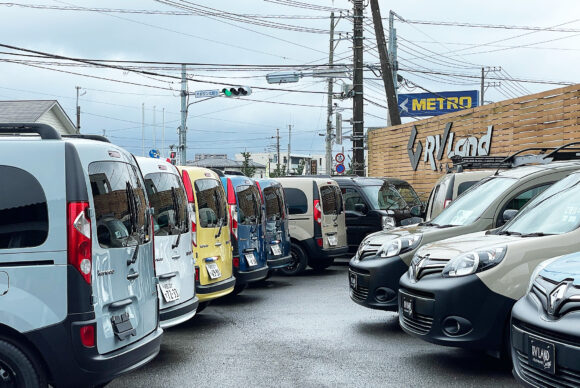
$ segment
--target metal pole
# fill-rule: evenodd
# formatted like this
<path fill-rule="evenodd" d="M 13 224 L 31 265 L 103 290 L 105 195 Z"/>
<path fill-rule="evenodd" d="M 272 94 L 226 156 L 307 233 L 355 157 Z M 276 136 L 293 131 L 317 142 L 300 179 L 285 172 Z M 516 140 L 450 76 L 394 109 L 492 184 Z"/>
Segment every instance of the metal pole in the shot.
<path fill-rule="evenodd" d="M 484 87 L 485 71 L 484 67 L 482 67 L 481 72 L 481 81 L 480 100 L 480 106 L 483 106 L 484 104 L 484 95 L 485 89 Z"/>
<path fill-rule="evenodd" d="M 330 174 L 331 169 L 332 153 L 332 107 L 333 85 L 333 79 L 331 76 L 328 80 L 327 115 L 326 147 L 326 151 L 325 166 L 326 174 Z M 330 27 L 330 34 L 329 57 L 329 71 L 332 72 L 333 65 L 334 43 L 334 12 L 331 12 Z"/>
<path fill-rule="evenodd" d="M 144 140 L 145 128 L 145 112 L 144 103 L 142 103 L 142 156 L 145 156 L 145 144 Z"/>
<path fill-rule="evenodd" d="M 179 165 L 185 166 L 187 161 L 186 150 L 186 129 L 187 107 L 187 88 L 186 69 L 186 65 L 182 63 L 181 95 L 181 125 L 179 129 L 179 145 L 178 149 L 179 153 Z"/>
<path fill-rule="evenodd" d="M 363 0 L 354 0 L 353 27 L 353 53 L 354 57 L 353 70 L 353 90 L 354 94 L 353 99 L 353 170 L 355 175 L 364 176 L 364 149 L 363 138 L 364 134 L 363 79 L 363 70 L 364 72 L 363 62 Z"/>
<path fill-rule="evenodd" d="M 166 156 L 167 154 L 165 151 L 165 116 L 164 114 L 165 110 L 166 109 L 162 108 L 162 148 L 161 152 L 162 156 Z"/>
<path fill-rule="evenodd" d="M 276 170 L 277 174 L 280 174 L 280 139 L 279 130 L 277 127 L 276 131 L 277 135 L 276 134 L 277 142 L 277 159 Z"/>
<path fill-rule="evenodd" d="M 291 125 L 288 125 L 289 133 L 288 138 L 287 163 L 287 175 L 290 175 L 291 167 Z"/>
<path fill-rule="evenodd" d="M 76 122 L 77 132 L 80 133 L 80 114 L 79 97 L 79 93 L 81 88 L 80 86 L 76 86 Z"/>
<path fill-rule="evenodd" d="M 158 148 L 156 146 L 156 106 L 153 106 L 153 144 L 153 149 L 154 149 Z"/>

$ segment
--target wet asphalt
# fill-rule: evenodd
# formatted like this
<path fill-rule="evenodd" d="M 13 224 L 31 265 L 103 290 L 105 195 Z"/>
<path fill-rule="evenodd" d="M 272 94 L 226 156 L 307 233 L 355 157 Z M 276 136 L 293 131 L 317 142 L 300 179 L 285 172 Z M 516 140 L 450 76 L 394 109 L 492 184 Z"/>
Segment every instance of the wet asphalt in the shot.
<path fill-rule="evenodd" d="M 274 276 L 265 282 L 244 290 L 240 295 L 217 300 L 190 321 L 166 331 L 160 353 L 154 361 L 140 369 L 113 381 L 108 387 L 295 387 L 513 387 L 517 385 L 511 374 L 511 368 L 498 360 L 482 354 L 430 344 L 409 336 L 401 330 L 395 313 L 367 309 L 352 302 L 349 297 L 346 261 L 342 261 L 319 274 L 308 269 L 302 276 L 294 277 Z"/>

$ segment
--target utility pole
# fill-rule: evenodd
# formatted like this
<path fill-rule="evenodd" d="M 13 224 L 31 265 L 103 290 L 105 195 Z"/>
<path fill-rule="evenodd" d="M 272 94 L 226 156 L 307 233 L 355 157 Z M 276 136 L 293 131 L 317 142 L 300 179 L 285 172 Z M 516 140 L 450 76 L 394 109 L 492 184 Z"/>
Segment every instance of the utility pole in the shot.
<path fill-rule="evenodd" d="M 484 97 L 485 89 L 484 85 L 485 73 L 485 69 L 483 66 L 481 69 L 481 81 L 480 100 L 480 106 L 483 106 L 484 104 Z"/>
<path fill-rule="evenodd" d="M 79 99 L 80 91 L 81 87 L 80 86 L 76 86 L 76 121 L 77 133 L 80 133 L 80 112 Z"/>
<path fill-rule="evenodd" d="M 501 67 L 492 66 L 494 67 L 492 67 L 488 66 L 486 67 L 482 67 L 481 70 L 481 78 L 480 101 L 480 106 L 483 106 L 485 102 L 484 97 L 485 92 L 487 88 L 492 87 L 497 87 L 501 86 L 501 82 L 497 82 L 485 83 L 485 77 L 487 73 L 492 72 L 497 72 L 501 71 Z"/>
<path fill-rule="evenodd" d="M 287 175 L 290 175 L 291 157 L 291 127 L 293 126 L 289 125 L 288 124 L 289 133 L 288 138 L 287 163 Z"/>
<path fill-rule="evenodd" d="M 156 107 L 154 104 L 153 109 L 153 132 L 153 149 L 154 149 L 158 148 L 156 146 Z"/>
<path fill-rule="evenodd" d="M 278 175 L 280 172 L 280 139 L 279 130 L 277 127 L 276 132 L 277 146 L 276 144 L 277 152 L 277 164 L 276 171 Z"/>
<path fill-rule="evenodd" d="M 145 156 L 145 143 L 144 139 L 145 131 L 145 112 L 144 103 L 142 103 L 142 156 Z"/>
<path fill-rule="evenodd" d="M 353 20 L 353 53 L 354 57 L 353 70 L 353 93 L 354 91 L 353 101 L 353 172 L 359 176 L 364 176 L 365 165 L 364 156 L 364 134 L 363 79 L 363 7 L 364 9 L 363 0 L 353 0 L 354 5 Z"/>
<path fill-rule="evenodd" d="M 178 161 L 179 165 L 185 166 L 187 161 L 186 152 L 186 133 L 187 103 L 187 88 L 186 69 L 186 65 L 182 64 L 181 94 L 181 125 L 179 128 L 179 141 L 178 150 L 179 156 Z"/>
<path fill-rule="evenodd" d="M 397 95 L 396 95 L 394 74 L 387 48 L 381 16 L 379 7 L 378 0 L 370 0 L 370 3 L 374 26 L 377 45 L 380 60 L 382 76 L 386 95 L 390 125 L 397 125 L 401 124 L 401 121 L 397 104 Z M 394 14 L 390 12 L 389 23 L 389 27 L 391 34 L 394 29 L 392 25 L 392 19 Z M 389 42 L 391 46 L 394 45 L 394 36 L 390 36 Z"/>
<path fill-rule="evenodd" d="M 333 83 L 334 79 L 330 76 L 328 79 L 327 113 L 326 144 L 326 151 L 325 164 L 326 174 L 331 174 L 332 152 L 332 107 L 333 87 Z M 329 61 L 329 71 L 332 72 L 333 65 L 334 45 L 334 30 L 335 26 L 334 21 L 334 12 L 331 12 L 330 29 Z"/>
<path fill-rule="evenodd" d="M 165 154 L 165 110 L 166 109 L 162 108 L 162 147 L 161 154 L 162 156 L 166 156 L 168 154 Z"/>

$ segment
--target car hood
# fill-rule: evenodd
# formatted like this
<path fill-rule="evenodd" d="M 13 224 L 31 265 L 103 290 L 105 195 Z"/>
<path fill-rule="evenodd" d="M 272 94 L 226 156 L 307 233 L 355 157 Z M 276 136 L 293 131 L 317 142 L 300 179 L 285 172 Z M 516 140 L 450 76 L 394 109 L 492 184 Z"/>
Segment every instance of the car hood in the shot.
<path fill-rule="evenodd" d="M 573 284 L 576 286 L 580 286 L 580 253 L 573 253 L 575 254 L 566 255 L 554 261 L 541 271 L 540 274 L 543 277 L 553 281 L 559 283 L 567 279 L 573 279 Z"/>
<path fill-rule="evenodd" d="M 413 234 L 422 234 L 428 231 L 437 230 L 437 228 L 432 226 L 423 226 L 419 224 L 410 225 L 394 228 L 389 230 L 385 230 L 373 233 L 369 235 L 364 239 L 363 244 L 369 245 L 378 246 L 402 236 Z"/>
<path fill-rule="evenodd" d="M 489 248 L 495 246 L 508 244 L 513 241 L 521 241 L 521 238 L 513 236 L 503 235 L 486 234 L 486 232 L 476 232 L 439 241 L 424 246 L 416 253 L 420 256 L 428 255 L 433 258 L 444 259 L 451 259 L 461 254 L 476 250 Z"/>

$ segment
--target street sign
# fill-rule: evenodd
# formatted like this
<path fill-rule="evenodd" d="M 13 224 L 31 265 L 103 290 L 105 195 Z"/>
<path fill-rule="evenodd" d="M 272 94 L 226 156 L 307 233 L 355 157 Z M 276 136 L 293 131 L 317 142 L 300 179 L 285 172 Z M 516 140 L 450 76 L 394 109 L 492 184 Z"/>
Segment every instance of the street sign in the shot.
<path fill-rule="evenodd" d="M 195 91 L 195 98 L 214 97 L 218 97 L 219 95 L 219 91 L 218 89 L 214 89 L 212 90 L 201 90 Z"/>
<path fill-rule="evenodd" d="M 342 164 L 343 163 L 345 159 L 345 155 L 342 153 L 337 153 L 335 157 L 335 161 L 340 164 Z"/>
<path fill-rule="evenodd" d="M 448 92 L 426 93 L 398 94 L 398 105 L 401 118 L 402 117 L 434 116 L 459 111 L 459 110 L 473 108 L 478 106 L 479 94 L 478 90 L 470 90 L 466 91 L 456 91 Z"/>
<path fill-rule="evenodd" d="M 152 148 L 149 152 L 149 156 L 152 158 L 160 158 L 160 154 L 159 150 L 153 149 Z"/>
<path fill-rule="evenodd" d="M 337 164 L 336 167 L 336 172 L 340 174 L 344 173 L 345 171 L 345 166 L 342 164 Z"/>

